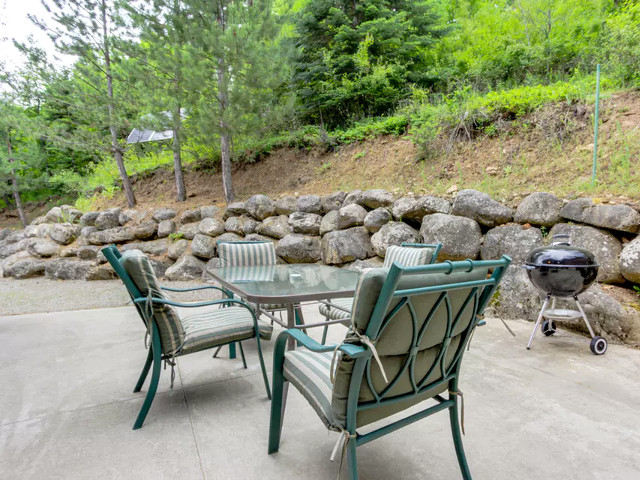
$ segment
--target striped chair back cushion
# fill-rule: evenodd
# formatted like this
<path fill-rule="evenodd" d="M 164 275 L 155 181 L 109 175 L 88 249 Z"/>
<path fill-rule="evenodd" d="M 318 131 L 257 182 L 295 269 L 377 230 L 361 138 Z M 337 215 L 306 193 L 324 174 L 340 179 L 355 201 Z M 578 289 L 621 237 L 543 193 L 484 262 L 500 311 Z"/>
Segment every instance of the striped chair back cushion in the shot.
<path fill-rule="evenodd" d="M 409 267 L 426 265 L 432 262 L 434 247 L 401 246 L 392 245 L 387 248 L 383 266 L 386 267 L 390 267 L 395 261 L 404 267 Z"/>
<path fill-rule="evenodd" d="M 159 331 L 162 348 L 162 352 L 166 355 L 171 355 L 178 352 L 184 343 L 185 333 L 179 316 L 175 309 L 167 305 L 154 304 L 151 310 L 147 305 L 140 305 L 142 313 L 149 311 L 153 316 Z M 167 298 L 160 287 L 156 276 L 148 257 L 141 250 L 130 250 L 122 253 L 121 264 L 143 296 L 148 296 L 150 292 L 153 297 L 160 298 Z"/>
<path fill-rule="evenodd" d="M 255 266 L 276 265 L 276 257 L 274 245 L 268 241 L 262 242 L 218 242 L 218 253 L 220 260 L 221 267 L 238 266 Z"/>

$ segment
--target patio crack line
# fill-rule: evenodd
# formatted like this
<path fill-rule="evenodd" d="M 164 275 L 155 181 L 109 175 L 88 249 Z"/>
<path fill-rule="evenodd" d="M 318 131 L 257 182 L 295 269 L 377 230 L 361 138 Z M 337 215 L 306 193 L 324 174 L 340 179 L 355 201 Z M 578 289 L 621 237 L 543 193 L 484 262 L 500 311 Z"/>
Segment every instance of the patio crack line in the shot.
<path fill-rule="evenodd" d="M 191 413 L 187 396 L 183 381 L 179 363 L 178 363 L 177 367 L 185 403 L 190 426 L 195 446 L 199 464 L 203 479 L 206 480 L 206 475 L 199 446 L 192 419 Z"/>

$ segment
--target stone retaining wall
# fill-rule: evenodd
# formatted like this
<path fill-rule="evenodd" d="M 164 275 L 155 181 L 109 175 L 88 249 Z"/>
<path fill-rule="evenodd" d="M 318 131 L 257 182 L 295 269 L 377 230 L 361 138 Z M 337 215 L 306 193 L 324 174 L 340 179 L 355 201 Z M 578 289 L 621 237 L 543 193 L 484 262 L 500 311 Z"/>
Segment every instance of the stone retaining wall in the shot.
<path fill-rule="evenodd" d="M 640 283 L 640 213 L 630 206 L 599 203 L 587 198 L 566 201 L 548 193 L 534 193 L 523 199 L 515 210 L 476 190 L 462 190 L 452 200 L 427 195 L 397 198 L 385 190 L 338 192 L 325 196 L 307 195 L 274 200 L 258 194 L 243 202 L 232 203 L 225 209 L 211 205 L 180 212 L 166 207 L 145 212 L 118 208 L 85 214 L 69 206 L 55 207 L 23 230 L 0 230 L 0 276 L 25 278 L 43 275 L 52 279 L 82 279 L 89 280 L 113 278 L 113 272 L 99 250 L 104 245 L 115 243 L 123 249 L 138 248 L 151 256 L 158 274 L 171 280 L 208 279 L 207 269 L 217 265 L 216 244 L 218 240 L 266 240 L 274 242 L 279 261 L 285 263 L 323 263 L 359 269 L 381 265 L 388 246 L 408 242 L 443 243 L 439 260 L 494 259 L 508 253 L 514 261 L 493 304 L 495 313 L 505 318 L 534 318 L 540 306 L 538 294 L 529 282 L 523 269 L 518 268 L 530 250 L 547 243 L 555 233 L 570 233 L 573 244 L 593 251 L 600 266 L 598 282 L 629 286 L 629 282 Z M 598 332 L 633 345 L 640 345 L 640 315 L 603 292 L 596 284 L 583 297 Z"/>

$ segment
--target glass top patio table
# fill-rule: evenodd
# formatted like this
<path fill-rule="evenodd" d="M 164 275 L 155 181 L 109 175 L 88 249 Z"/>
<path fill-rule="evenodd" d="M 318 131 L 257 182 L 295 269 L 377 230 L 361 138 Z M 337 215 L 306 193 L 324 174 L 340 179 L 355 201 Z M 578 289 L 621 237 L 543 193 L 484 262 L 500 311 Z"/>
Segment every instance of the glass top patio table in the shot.
<path fill-rule="evenodd" d="M 345 298 L 353 296 L 361 273 L 330 266 L 314 264 L 285 264 L 283 265 L 233 267 L 222 267 L 210 269 L 209 273 L 225 288 L 250 302 L 260 304 L 297 304 L 308 301 L 335 298 Z"/>

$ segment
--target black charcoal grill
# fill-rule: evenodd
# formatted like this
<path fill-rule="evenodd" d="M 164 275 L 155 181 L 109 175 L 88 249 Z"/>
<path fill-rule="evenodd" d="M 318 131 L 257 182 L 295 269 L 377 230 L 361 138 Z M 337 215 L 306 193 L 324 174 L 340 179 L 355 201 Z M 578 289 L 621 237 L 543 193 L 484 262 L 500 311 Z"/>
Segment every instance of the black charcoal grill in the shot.
<path fill-rule="evenodd" d="M 524 266 L 532 283 L 545 294 L 545 299 L 527 347 L 530 350 L 538 326 L 546 337 L 556 334 L 556 325 L 554 320 L 574 320 L 579 318 L 583 319 L 591 335 L 590 350 L 597 355 L 605 354 L 607 347 L 606 339 L 595 335 L 587 317 L 578 299 L 578 295 L 586 290 L 596 279 L 599 267 L 593 254 L 586 250 L 571 246 L 568 234 L 554 235 L 552 245 L 533 250 L 529 255 Z M 556 301 L 558 297 L 562 298 L 573 297 L 578 310 L 560 309 L 556 308 Z"/>

